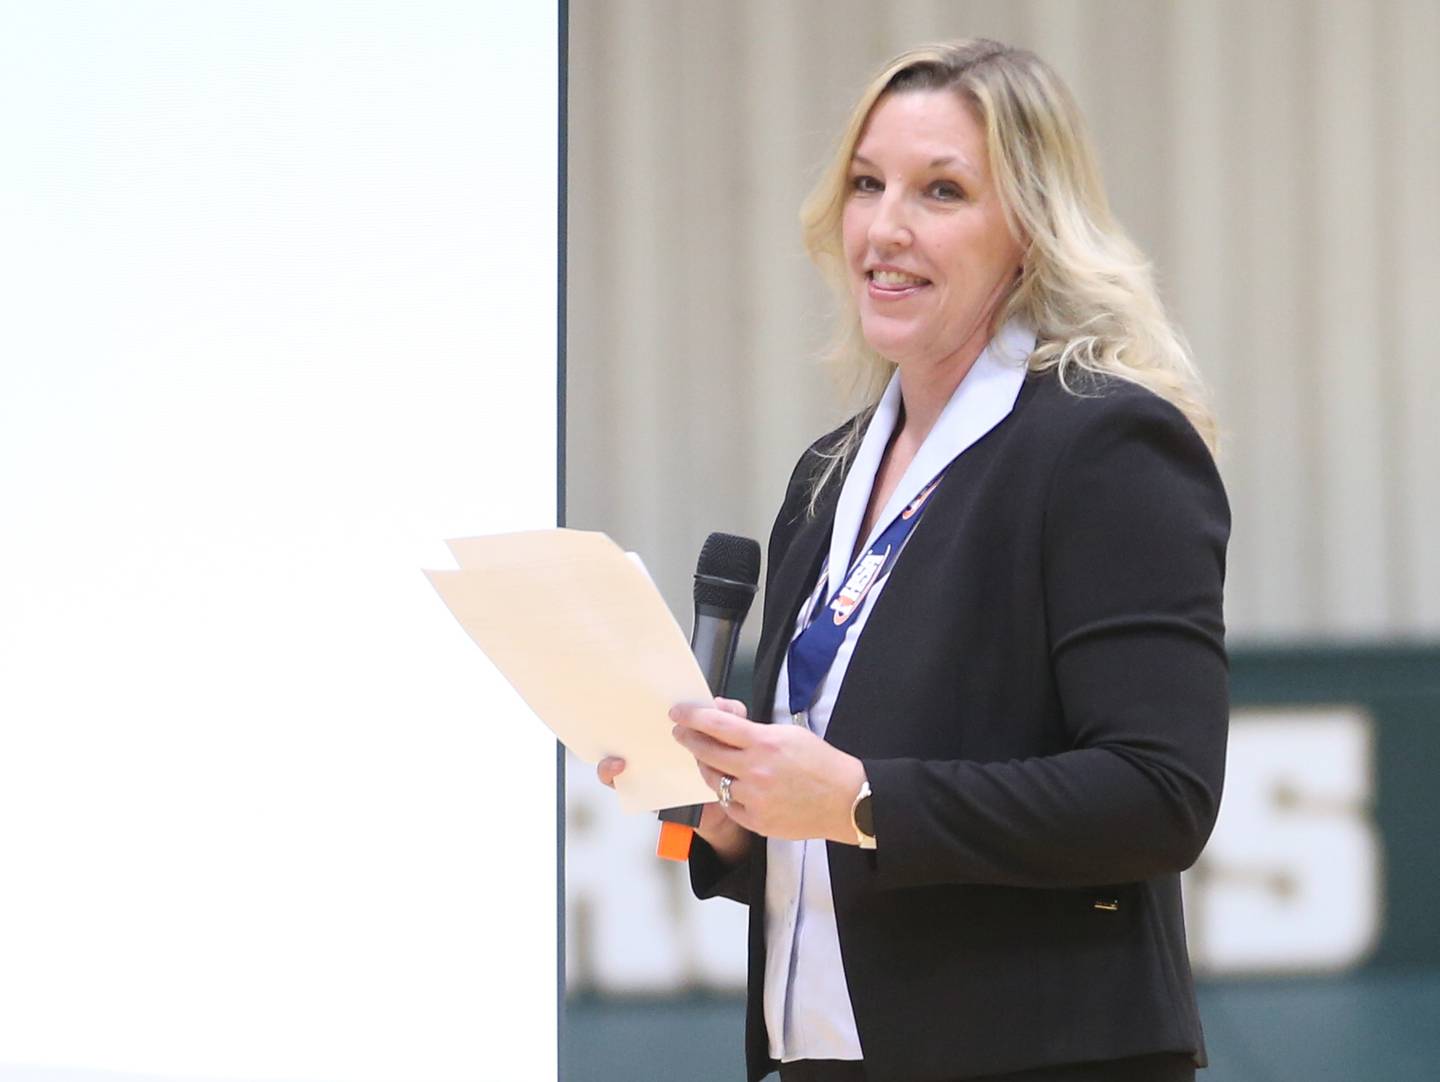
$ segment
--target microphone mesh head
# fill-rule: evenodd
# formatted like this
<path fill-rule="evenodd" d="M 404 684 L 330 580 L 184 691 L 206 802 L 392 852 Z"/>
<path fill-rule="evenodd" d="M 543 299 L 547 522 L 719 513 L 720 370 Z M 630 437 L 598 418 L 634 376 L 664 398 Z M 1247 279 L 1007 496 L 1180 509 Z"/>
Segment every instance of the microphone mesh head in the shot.
<path fill-rule="evenodd" d="M 715 531 L 707 537 L 697 563 L 694 597 L 695 604 L 713 606 L 737 612 L 740 619 L 748 609 L 759 580 L 761 556 L 759 543 L 752 539 Z"/>

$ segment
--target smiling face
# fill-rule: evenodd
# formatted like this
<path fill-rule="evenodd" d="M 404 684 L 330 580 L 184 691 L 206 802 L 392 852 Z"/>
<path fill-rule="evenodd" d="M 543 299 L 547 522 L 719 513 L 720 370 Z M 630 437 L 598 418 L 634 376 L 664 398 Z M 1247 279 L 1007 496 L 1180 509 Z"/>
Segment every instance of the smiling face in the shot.
<path fill-rule="evenodd" d="M 864 336 L 877 353 L 903 367 L 958 367 L 963 375 L 990 337 L 992 316 L 1013 285 L 1023 257 L 1023 245 L 1010 233 L 990 171 L 984 130 L 956 93 L 944 89 L 886 93 L 875 105 L 856 145 L 842 222 L 844 252 Z"/>

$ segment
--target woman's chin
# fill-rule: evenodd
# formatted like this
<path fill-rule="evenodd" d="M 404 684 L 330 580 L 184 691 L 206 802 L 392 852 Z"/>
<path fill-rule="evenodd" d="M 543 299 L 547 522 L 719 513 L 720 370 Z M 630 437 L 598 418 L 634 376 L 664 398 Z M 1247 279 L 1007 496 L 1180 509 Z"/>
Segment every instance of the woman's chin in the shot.
<path fill-rule="evenodd" d="M 861 328 L 865 341 L 874 351 L 894 364 L 917 354 L 921 347 L 920 337 L 912 326 L 899 325 L 899 321 L 883 319 L 862 319 Z"/>
<path fill-rule="evenodd" d="M 886 361 L 902 367 L 924 357 L 926 353 L 925 346 L 912 335 L 872 334 L 866 330 L 865 339 L 870 348 Z"/>

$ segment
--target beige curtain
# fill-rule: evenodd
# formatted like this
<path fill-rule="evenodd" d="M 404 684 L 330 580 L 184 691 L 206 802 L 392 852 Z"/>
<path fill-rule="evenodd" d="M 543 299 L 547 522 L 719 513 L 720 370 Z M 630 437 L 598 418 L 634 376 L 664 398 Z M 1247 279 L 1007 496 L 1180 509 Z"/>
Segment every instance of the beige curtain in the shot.
<path fill-rule="evenodd" d="M 1425 317 L 1440 301 L 1440 10 L 1438 0 L 1040 0 L 883 3 L 823 0 L 571 0 L 569 131 L 568 524 L 604 530 L 641 554 L 688 627 L 690 576 L 703 537 L 716 528 L 764 539 L 797 452 L 843 416 L 816 358 L 827 336 L 829 301 L 801 250 L 795 213 L 862 84 L 885 58 L 918 41 L 982 34 L 1034 48 L 1065 76 L 1089 116 L 1117 213 L 1155 261 L 1166 297 L 1212 386 L 1225 435 L 1222 463 L 1234 510 L 1228 614 L 1233 639 L 1424 636 L 1440 633 L 1440 354 Z"/>

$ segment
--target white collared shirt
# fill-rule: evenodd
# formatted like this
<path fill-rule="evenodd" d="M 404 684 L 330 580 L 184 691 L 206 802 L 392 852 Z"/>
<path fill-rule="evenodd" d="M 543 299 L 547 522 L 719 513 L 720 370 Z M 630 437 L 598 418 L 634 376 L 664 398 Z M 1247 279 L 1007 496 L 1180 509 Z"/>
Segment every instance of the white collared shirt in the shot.
<path fill-rule="evenodd" d="M 793 841 L 770 838 L 766 843 L 764 1015 L 768 1030 L 770 1055 L 777 1060 L 822 1059 L 857 1060 L 863 1058 L 841 959 L 824 839 Z M 1026 374 L 1025 364 L 1036 342 L 1030 329 L 1012 321 L 988 345 L 957 388 L 864 541 L 862 555 L 893 520 L 945 466 L 1003 420 L 1011 412 Z M 836 585 L 829 582 L 829 567 L 849 568 L 874 481 L 900 412 L 900 383 L 896 372 L 881 399 L 847 475 L 837 504 L 828 557 L 807 602 L 802 604 L 791 638 L 803 630 L 823 591 L 833 595 Z M 849 628 L 803 722 L 823 738 L 853 651 L 889 577 L 889 571 L 870 588 L 865 605 Z M 789 711 L 788 659 L 779 668 L 772 724 L 794 724 Z"/>

